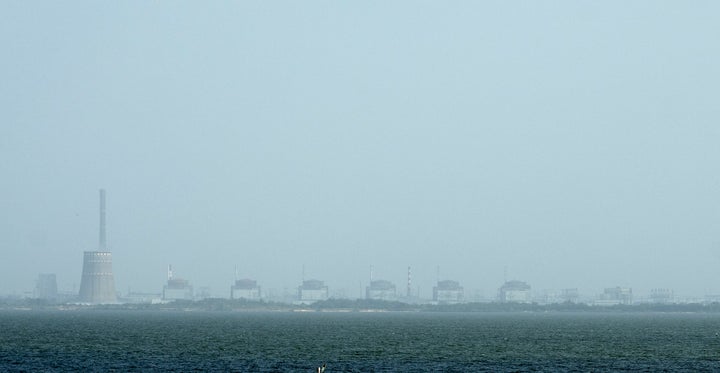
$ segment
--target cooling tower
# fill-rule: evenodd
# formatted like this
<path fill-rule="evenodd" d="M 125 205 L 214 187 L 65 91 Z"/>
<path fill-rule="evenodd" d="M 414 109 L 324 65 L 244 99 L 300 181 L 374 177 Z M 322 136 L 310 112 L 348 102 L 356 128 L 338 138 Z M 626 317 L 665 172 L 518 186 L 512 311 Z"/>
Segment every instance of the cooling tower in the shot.
<path fill-rule="evenodd" d="M 117 302 L 112 267 L 112 253 L 104 251 L 85 251 L 84 255 L 83 270 L 79 294 L 81 302 L 96 303 L 112 303 Z"/>
<path fill-rule="evenodd" d="M 115 289 L 114 278 L 112 270 L 112 253 L 106 250 L 105 233 L 105 191 L 100 189 L 100 220 L 99 251 L 85 251 L 84 255 L 83 268 L 79 296 L 81 302 L 94 303 L 113 303 L 117 301 Z"/>

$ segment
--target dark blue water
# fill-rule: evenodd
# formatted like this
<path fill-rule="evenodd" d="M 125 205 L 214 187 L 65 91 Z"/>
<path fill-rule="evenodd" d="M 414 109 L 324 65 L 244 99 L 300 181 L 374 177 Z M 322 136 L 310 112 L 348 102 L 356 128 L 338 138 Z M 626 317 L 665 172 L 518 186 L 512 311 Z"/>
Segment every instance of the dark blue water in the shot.
<path fill-rule="evenodd" d="M 322 363 L 327 363 L 328 372 L 364 372 L 573 371 L 720 371 L 720 314 L 541 314 L 349 313 L 239 313 L 120 311 L 0 312 L 0 371 L 170 371 L 311 372 Z"/>

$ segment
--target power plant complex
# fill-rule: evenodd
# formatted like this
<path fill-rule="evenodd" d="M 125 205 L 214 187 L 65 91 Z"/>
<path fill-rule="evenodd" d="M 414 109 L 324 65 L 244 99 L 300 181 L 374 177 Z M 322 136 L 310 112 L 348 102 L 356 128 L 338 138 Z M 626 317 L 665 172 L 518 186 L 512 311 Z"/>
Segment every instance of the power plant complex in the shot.
<path fill-rule="evenodd" d="M 106 236 L 106 194 L 104 189 L 99 189 L 99 239 L 97 251 L 84 251 L 82 274 L 79 293 L 69 293 L 60 298 L 55 274 L 39 274 L 33 297 L 50 301 L 57 301 L 61 298 L 68 299 L 68 294 L 76 294 L 79 302 L 89 304 L 101 304 L 118 303 L 112 264 L 112 253 L 108 250 Z M 503 303 L 529 303 L 539 301 L 543 303 L 557 302 L 578 303 L 580 296 L 577 288 L 565 289 L 559 294 L 546 294 L 544 298 L 537 298 L 531 291 L 530 285 L 521 281 L 514 280 L 505 282 L 498 290 L 497 301 Z M 197 297 L 188 281 L 173 275 L 172 267 L 168 265 L 168 278 L 161 294 L 151 293 L 130 293 L 121 300 L 125 302 L 165 302 L 179 300 L 195 300 L 210 297 L 209 289 L 204 296 Z M 407 266 L 407 285 L 405 297 L 399 294 L 395 285 L 392 281 L 374 279 L 372 265 L 370 271 L 370 281 L 364 292 L 364 299 L 394 301 L 400 300 L 415 302 L 420 301 L 419 292 L 413 296 L 411 268 Z M 432 298 L 425 300 L 435 304 L 454 304 L 466 302 L 464 289 L 458 281 L 448 280 L 441 281 L 438 277 L 437 285 L 432 288 Z M 305 280 L 303 271 L 303 280 L 293 298 L 293 303 L 306 304 L 330 299 L 329 289 L 324 281 L 313 279 Z M 259 301 L 266 298 L 256 280 L 245 278 L 240 280 L 236 268 L 234 281 L 230 288 L 230 299 L 241 299 Z M 594 300 L 585 300 L 586 303 L 597 305 L 628 305 L 633 304 L 632 288 L 626 287 L 607 288 Z M 677 301 L 671 289 L 654 289 L 650 299 L 651 303 L 672 303 Z M 268 299 L 278 298 L 271 294 Z M 288 300 L 286 295 L 281 299 Z"/>
<path fill-rule="evenodd" d="M 79 300 L 82 302 L 95 304 L 110 303 L 118 302 L 115 287 L 115 283 L 112 268 L 112 253 L 107 250 L 106 237 L 105 198 L 105 190 L 101 189 L 99 193 L 100 210 L 99 213 L 99 246 L 97 251 L 85 251 L 84 254 L 82 275 L 79 293 Z"/>
<path fill-rule="evenodd" d="M 422 303 L 444 305 L 473 302 L 522 303 L 552 304 L 557 303 L 587 304 L 595 306 L 625 306 L 644 303 L 667 304 L 702 302 L 720 302 L 720 294 L 706 294 L 704 300 L 694 297 L 679 297 L 670 288 L 654 288 L 648 297 L 635 298 L 632 287 L 618 286 L 605 288 L 602 293 L 594 295 L 582 295 L 577 287 L 557 290 L 548 289 L 534 292 L 529 283 L 517 280 L 504 281 L 493 298 L 484 296 L 480 289 L 476 289 L 467 296 L 459 281 L 446 279 L 440 281 L 439 266 L 436 285 L 432 287 L 432 296 L 420 297 L 420 287 L 414 290 L 411 266 L 407 266 L 406 281 L 404 292 L 392 281 L 384 279 L 374 279 L 374 267 L 370 265 L 370 277 L 367 286 L 360 285 L 359 299 L 386 301 L 396 301 L 417 304 Z M 39 273 L 34 289 L 25 296 L 51 303 L 76 302 L 83 304 L 144 303 L 165 303 L 175 301 L 193 301 L 214 297 L 209 287 L 199 287 L 200 291 L 196 293 L 189 281 L 174 275 L 172 267 L 168 266 L 167 281 L 160 292 L 147 292 L 129 291 L 123 296 L 116 290 L 112 262 L 112 252 L 108 250 L 106 234 L 106 194 L 104 189 L 99 189 L 99 237 L 97 250 L 84 251 L 82 273 L 79 291 L 75 291 L 75 283 L 72 290 L 59 291 L 57 277 L 55 273 Z M 301 285 L 295 288 L 284 288 L 281 292 L 276 288 L 262 289 L 257 280 L 249 278 L 239 278 L 236 265 L 234 281 L 230 285 L 229 298 L 247 301 L 265 301 L 300 304 L 309 304 L 330 299 L 352 299 L 343 287 L 331 292 L 325 281 L 305 278 L 304 265 Z"/>

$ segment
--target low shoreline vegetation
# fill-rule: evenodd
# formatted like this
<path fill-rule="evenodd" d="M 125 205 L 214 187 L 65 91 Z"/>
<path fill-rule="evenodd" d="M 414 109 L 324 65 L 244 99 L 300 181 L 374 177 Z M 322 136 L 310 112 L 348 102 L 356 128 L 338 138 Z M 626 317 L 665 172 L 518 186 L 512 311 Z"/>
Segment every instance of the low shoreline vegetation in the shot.
<path fill-rule="evenodd" d="M 720 303 L 657 304 L 645 303 L 630 305 L 599 306 L 580 303 L 556 303 L 550 304 L 485 302 L 481 303 L 440 304 L 408 303 L 393 301 L 358 299 L 330 299 L 305 305 L 266 301 L 252 301 L 241 299 L 210 298 L 196 301 L 178 301 L 154 304 L 146 303 L 133 303 L 92 305 L 73 303 L 56 303 L 35 299 L 0 298 L 0 310 L 72 310 L 77 309 L 122 310 L 215 311 L 272 311 L 295 312 L 459 312 L 467 313 L 482 312 L 625 312 L 720 313 Z"/>

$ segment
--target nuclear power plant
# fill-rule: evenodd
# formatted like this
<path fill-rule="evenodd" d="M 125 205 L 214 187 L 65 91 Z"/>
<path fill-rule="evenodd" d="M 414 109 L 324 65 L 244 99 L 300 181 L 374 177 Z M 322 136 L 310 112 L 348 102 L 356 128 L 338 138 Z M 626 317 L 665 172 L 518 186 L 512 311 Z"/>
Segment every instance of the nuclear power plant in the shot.
<path fill-rule="evenodd" d="M 99 244 L 98 251 L 84 251 L 83 269 L 79 293 L 79 300 L 82 302 L 98 304 L 103 303 L 113 303 L 117 302 L 114 278 L 112 268 L 112 253 L 107 250 L 106 241 L 105 200 L 105 190 L 100 189 Z"/>

